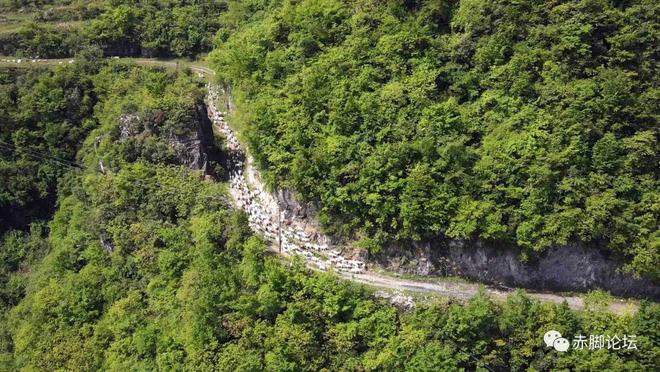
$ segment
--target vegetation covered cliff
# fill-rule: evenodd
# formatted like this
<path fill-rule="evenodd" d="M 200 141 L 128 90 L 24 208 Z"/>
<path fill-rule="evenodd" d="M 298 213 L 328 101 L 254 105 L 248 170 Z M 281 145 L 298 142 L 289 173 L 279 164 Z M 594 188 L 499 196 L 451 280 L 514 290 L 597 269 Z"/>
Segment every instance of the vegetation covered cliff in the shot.
<path fill-rule="evenodd" d="M 329 231 L 361 238 L 361 245 L 375 251 L 392 240 L 422 240 L 442 236 L 510 242 L 532 252 L 576 241 L 597 242 L 602 248 L 628 259 L 628 269 L 657 278 L 659 273 L 658 87 L 659 4 L 653 1 L 457 1 L 314 1 L 231 2 L 223 18 L 216 50 L 211 54 L 219 74 L 233 85 L 255 156 L 275 184 L 294 187 L 305 199 L 321 201 L 321 217 Z"/>

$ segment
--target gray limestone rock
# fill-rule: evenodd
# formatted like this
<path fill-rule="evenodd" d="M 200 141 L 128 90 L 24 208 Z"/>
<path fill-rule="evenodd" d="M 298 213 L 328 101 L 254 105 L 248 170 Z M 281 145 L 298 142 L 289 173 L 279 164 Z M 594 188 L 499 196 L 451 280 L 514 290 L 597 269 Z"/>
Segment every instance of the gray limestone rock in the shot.
<path fill-rule="evenodd" d="M 415 242 L 388 247 L 379 254 L 371 256 L 372 262 L 388 270 L 401 273 L 420 275 L 458 276 L 482 282 L 503 286 L 520 287 L 538 290 L 577 291 L 581 292 L 597 289 L 603 289 L 615 295 L 647 298 L 655 300 L 660 299 L 660 285 L 647 278 L 637 278 L 630 274 L 622 271 L 623 262 L 616 257 L 605 254 L 606 251 L 595 246 L 579 243 L 562 246 L 551 247 L 538 254 L 530 254 L 527 260 L 522 262 L 520 249 L 503 244 L 492 243 L 480 241 L 467 241 L 448 239 L 437 239 L 423 243 Z"/>

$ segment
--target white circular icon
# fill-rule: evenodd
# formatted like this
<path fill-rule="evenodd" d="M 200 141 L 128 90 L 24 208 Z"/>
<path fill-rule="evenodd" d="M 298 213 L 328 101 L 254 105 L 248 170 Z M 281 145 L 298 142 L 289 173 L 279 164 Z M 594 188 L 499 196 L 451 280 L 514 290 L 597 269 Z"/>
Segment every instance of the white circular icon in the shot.
<path fill-rule="evenodd" d="M 565 338 L 560 337 L 560 338 L 555 339 L 553 346 L 557 351 L 563 352 L 567 351 L 570 345 L 569 341 Z"/>
<path fill-rule="evenodd" d="M 547 347 L 552 347 L 554 343 L 555 340 L 562 337 L 560 333 L 555 330 L 551 330 L 545 333 L 543 338 L 545 343 Z"/>

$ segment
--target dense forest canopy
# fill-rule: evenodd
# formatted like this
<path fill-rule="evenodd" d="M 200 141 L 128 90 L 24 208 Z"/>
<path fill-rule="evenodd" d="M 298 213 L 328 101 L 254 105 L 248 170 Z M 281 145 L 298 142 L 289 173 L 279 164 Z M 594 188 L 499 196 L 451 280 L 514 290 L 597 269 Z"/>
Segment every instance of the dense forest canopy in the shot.
<path fill-rule="evenodd" d="M 311 1 L 235 1 L 224 14 L 212 58 L 219 74 L 233 87 L 252 151 L 272 183 L 292 187 L 306 199 L 321 202 L 321 218 L 330 232 L 358 237 L 362 246 L 375 251 L 388 242 L 427 239 L 442 235 L 454 238 L 478 238 L 510 242 L 533 252 L 577 240 L 597 243 L 629 259 L 628 269 L 658 278 L 660 259 L 658 155 L 658 68 L 660 3 L 656 1 L 426 1 L 317 0 Z"/>
<path fill-rule="evenodd" d="M 199 100 L 199 85 L 188 72 L 176 73 L 113 62 L 94 70 L 89 62 L 80 61 L 34 79 L 24 79 L 20 89 L 33 90 L 46 80 L 63 89 L 69 83 L 60 77 L 76 72 L 87 83 L 96 100 L 91 127 L 75 158 L 83 169 L 70 169 L 60 176 L 57 211 L 49 223 L 33 222 L 29 231 L 11 230 L 1 239 L 0 304 L 0 368 L 7 370 L 237 370 L 308 371 L 327 370 L 460 370 L 587 369 L 649 370 L 657 363 L 659 306 L 645 303 L 636 314 L 618 316 L 603 310 L 607 296 L 593 294 L 584 313 L 572 312 L 567 305 L 542 304 L 519 293 L 500 304 L 481 294 L 466 304 L 439 298 L 412 311 L 402 311 L 372 296 L 370 290 L 340 280 L 331 274 L 310 273 L 299 261 L 288 264 L 266 254 L 266 243 L 249 231 L 245 214 L 230 210 L 225 186 L 178 164 L 166 149 L 173 132 L 190 130 L 190 116 Z M 559 352 L 543 347 L 542 334 L 551 327 L 566 335 L 590 334 L 635 335 L 640 350 Z M 142 117 L 146 130 L 134 133 L 135 141 L 120 135 L 126 114 Z M 43 98 L 46 114 L 56 115 L 66 96 Z M 40 133 L 41 128 L 23 124 L 25 131 Z M 105 173 L 98 168 L 98 160 L 106 161 Z M 150 115 L 155 110 L 161 110 L 163 115 Z"/>
<path fill-rule="evenodd" d="M 600 291 L 585 296 L 585 310 L 573 312 L 567 304 L 540 303 L 518 292 L 499 302 L 482 292 L 467 302 L 432 296 L 412 310 L 398 308 L 366 287 L 307 269 L 299 259 L 285 260 L 268 253 L 268 243 L 250 230 L 246 214 L 232 208 L 226 184 L 193 166 L 178 146 L 198 136 L 204 108 L 204 81 L 187 69 L 146 67 L 102 55 L 198 56 L 211 50 L 219 80 L 230 88 L 239 110 L 233 119 L 249 140 L 250 150 L 272 184 L 295 188 L 305 199 L 321 202 L 321 220 L 330 232 L 358 238 L 361 246 L 375 251 L 387 242 L 428 239 L 439 236 L 501 240 L 534 251 L 576 240 L 599 242 L 613 252 L 627 256 L 633 271 L 658 278 L 660 192 L 658 186 L 658 3 L 650 1 L 393 1 L 356 0 L 136 1 L 0 0 L 0 54 L 47 58 L 77 55 L 75 61 L 52 66 L 0 67 L 0 371 L 118 370 L 325 371 L 589 370 L 652 371 L 660 364 L 660 305 L 641 301 L 637 310 L 616 315 L 606 310 L 611 298 Z M 552 328 L 571 338 L 581 335 L 635 336 L 637 349 L 557 351 L 544 345 L 543 334 Z M 221 138 L 204 149 L 222 151 Z"/>
<path fill-rule="evenodd" d="M 40 222 L 35 215 L 29 229 L 7 231 L 0 240 L 0 368 L 4 370 L 213 370 L 234 371 L 403 370 L 452 370 L 486 368 L 493 370 L 614 368 L 620 370 L 649 370 L 657 361 L 659 308 L 645 302 L 637 313 L 620 316 L 604 311 L 607 296 L 592 294 L 583 313 L 572 312 L 567 305 L 541 304 L 518 293 L 505 303 L 495 303 L 483 293 L 466 304 L 439 298 L 412 311 L 401 311 L 383 300 L 374 298 L 370 290 L 337 279 L 334 275 L 311 273 L 298 260 L 288 264 L 266 254 L 266 243 L 249 231 L 246 215 L 230 209 L 225 186 L 179 164 L 170 147 L 173 134 L 190 132 L 195 110 L 201 99 L 200 85 L 190 73 L 144 68 L 118 61 L 83 60 L 38 74 L 10 70 L 4 87 L 12 93 L 8 111 L 14 131 L 23 130 L 28 138 L 43 135 L 45 118 L 62 121 L 63 106 L 90 121 L 80 133 L 79 122 L 61 126 L 61 136 L 79 139 L 62 156 L 75 161 L 81 168 L 59 167 L 53 176 L 58 178 L 57 211 L 49 223 Z M 542 346 L 543 333 L 552 327 L 567 335 L 590 334 L 634 334 L 643 353 L 582 350 L 563 354 Z M 23 99 L 41 102 L 40 121 L 20 120 Z M 46 159 L 59 154 L 48 147 L 9 139 L 15 147 L 35 150 Z M 126 117 L 140 117 L 140 129 L 126 136 Z M 70 99 L 72 86 L 92 97 L 88 102 Z M 18 150 L 8 152 L 7 164 L 23 161 Z M 60 94 L 38 95 L 43 85 Z M 25 184 L 42 184 L 39 172 Z M 99 160 L 107 166 L 101 172 Z"/>
<path fill-rule="evenodd" d="M 24 228 L 35 218 L 49 218 L 55 201 L 58 180 L 66 170 L 76 166 L 75 157 L 81 143 L 92 128 L 98 124 L 92 115 L 96 97 L 92 82 L 80 64 L 70 68 L 51 70 L 30 70 L 10 69 L 0 70 L 0 234 L 11 227 Z"/>

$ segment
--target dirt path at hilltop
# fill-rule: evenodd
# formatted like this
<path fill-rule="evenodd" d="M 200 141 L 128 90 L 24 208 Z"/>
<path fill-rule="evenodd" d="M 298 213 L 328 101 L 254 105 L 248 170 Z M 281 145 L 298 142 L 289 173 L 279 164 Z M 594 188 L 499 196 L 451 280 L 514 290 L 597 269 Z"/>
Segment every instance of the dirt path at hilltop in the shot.
<path fill-rule="evenodd" d="M 252 228 L 264 234 L 273 244 L 271 248 L 275 253 L 290 256 L 301 255 L 312 270 L 333 271 L 341 278 L 374 287 L 402 293 L 414 292 L 419 294 L 445 296 L 461 300 L 468 300 L 482 290 L 498 301 L 504 301 L 512 291 L 493 288 L 481 284 L 461 282 L 449 278 L 431 277 L 427 280 L 399 278 L 369 271 L 364 262 L 349 259 L 341 256 L 341 251 L 330 246 L 327 238 L 319 231 L 310 232 L 310 224 L 295 220 L 283 230 L 281 223 L 281 212 L 273 206 L 276 202 L 261 183 L 259 173 L 253 166 L 252 162 L 230 126 L 224 120 L 224 114 L 215 107 L 216 96 L 210 95 L 213 90 L 209 84 L 209 114 L 216 130 L 228 139 L 230 150 L 242 155 L 236 159 L 244 159 L 233 165 L 237 167 L 230 178 L 230 191 L 237 207 L 246 211 L 250 217 L 250 224 Z M 150 65 L 171 68 L 189 68 L 194 72 L 208 79 L 216 73 L 206 66 L 193 62 L 160 60 L 141 58 L 125 58 L 141 65 Z M 529 297 L 545 302 L 560 303 L 566 302 L 570 308 L 577 310 L 585 309 L 585 301 L 579 296 L 550 293 L 526 292 Z M 42 65 L 59 65 L 73 63 L 74 59 L 43 60 L 21 59 L 14 57 L 0 57 L 0 66 L 27 67 Z M 615 300 L 608 309 L 617 314 L 631 313 L 637 310 L 637 305 L 631 301 Z M 272 220 L 274 214 L 278 220 Z"/>

